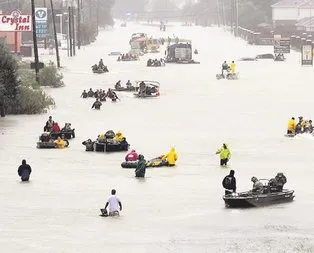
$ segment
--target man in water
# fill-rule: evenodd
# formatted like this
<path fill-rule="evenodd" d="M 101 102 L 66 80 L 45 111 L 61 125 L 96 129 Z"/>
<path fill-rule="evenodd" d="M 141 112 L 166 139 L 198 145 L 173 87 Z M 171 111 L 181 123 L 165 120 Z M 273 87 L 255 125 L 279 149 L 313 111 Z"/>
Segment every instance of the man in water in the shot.
<path fill-rule="evenodd" d="M 100 108 L 102 105 L 103 104 L 99 101 L 98 97 L 94 103 L 93 102 L 92 109 L 95 108 L 95 109 L 100 110 Z"/>
<path fill-rule="evenodd" d="M 221 75 L 222 73 L 223 78 L 225 78 L 225 74 L 224 76 L 225 71 L 227 71 L 229 67 L 226 61 L 224 61 L 222 65 L 222 70 Z"/>
<path fill-rule="evenodd" d="M 107 209 L 109 205 L 109 216 L 112 216 L 119 215 L 119 211 L 122 211 L 122 204 L 118 197 L 116 195 L 116 190 L 114 189 L 111 190 L 111 195 L 108 200 L 106 204 L 104 209 L 101 209 L 103 215 L 104 215 L 108 214 Z"/>
<path fill-rule="evenodd" d="M 236 192 L 236 178 L 234 176 L 234 172 L 235 174 L 234 170 L 230 170 L 229 176 L 228 174 L 224 179 L 223 178 L 222 184 L 225 189 L 225 195 L 229 195 L 233 193 L 231 192 Z"/>
<path fill-rule="evenodd" d="M 232 63 L 230 65 L 231 70 L 232 74 L 235 74 L 236 70 L 236 65 L 234 61 L 232 61 Z"/>
<path fill-rule="evenodd" d="M 294 117 L 293 117 L 289 120 L 288 125 L 287 134 L 295 134 L 296 126 L 296 122 Z"/>
<path fill-rule="evenodd" d="M 81 97 L 86 98 L 88 97 L 88 93 L 86 91 L 85 89 L 81 95 Z"/>
<path fill-rule="evenodd" d="M 223 166 L 227 166 L 227 164 L 231 157 L 231 153 L 227 145 L 227 144 L 224 143 L 222 147 L 218 150 L 217 150 L 216 154 L 220 154 L 220 165 Z"/>
<path fill-rule="evenodd" d="M 137 166 L 135 172 L 135 177 L 140 177 L 144 178 L 145 177 L 146 169 L 146 160 L 145 160 L 143 155 L 139 155 L 139 160 L 137 164 Z"/>
<path fill-rule="evenodd" d="M 19 166 L 18 170 L 18 174 L 21 178 L 22 181 L 29 181 L 29 178 L 32 171 L 30 165 L 26 164 L 26 160 L 24 158 L 22 161 L 22 165 Z"/>

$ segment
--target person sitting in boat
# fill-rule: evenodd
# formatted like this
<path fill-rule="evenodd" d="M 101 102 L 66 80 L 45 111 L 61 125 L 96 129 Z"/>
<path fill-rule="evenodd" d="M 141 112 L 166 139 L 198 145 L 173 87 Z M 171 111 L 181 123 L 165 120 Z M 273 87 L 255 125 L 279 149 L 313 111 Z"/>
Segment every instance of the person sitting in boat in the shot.
<path fill-rule="evenodd" d="M 304 131 L 304 125 L 305 123 L 302 116 L 300 116 L 299 119 L 299 121 L 296 126 L 296 134 L 303 133 Z"/>
<path fill-rule="evenodd" d="M 104 69 L 104 66 L 103 61 L 101 58 L 98 64 L 98 69 Z"/>
<path fill-rule="evenodd" d="M 138 160 L 138 155 L 136 151 L 134 150 L 133 150 L 127 154 L 125 158 L 125 161 L 134 161 Z"/>
<path fill-rule="evenodd" d="M 307 120 L 309 121 L 305 121 L 304 128 L 304 132 L 307 133 L 312 133 L 313 131 L 312 120 Z"/>
<path fill-rule="evenodd" d="M 115 89 L 119 89 L 122 88 L 121 84 L 121 80 L 119 80 L 115 85 Z"/>
<path fill-rule="evenodd" d="M 260 182 L 254 175 L 251 179 L 251 180 L 253 183 L 253 188 L 252 192 L 255 193 L 259 194 L 263 193 L 264 187 L 262 183 L 263 182 Z"/>
<path fill-rule="evenodd" d="M 216 151 L 216 154 L 220 154 L 220 166 L 227 166 L 227 164 L 231 157 L 231 153 L 227 145 L 227 144 L 224 143 L 222 147 Z"/>
<path fill-rule="evenodd" d="M 52 116 L 49 116 L 49 118 L 47 122 L 46 123 L 45 127 L 44 128 L 44 132 L 51 132 L 53 128 L 54 122 L 52 119 Z"/>
<path fill-rule="evenodd" d="M 88 92 L 87 94 L 86 90 L 84 90 L 81 95 L 81 97 L 86 98 L 88 97 Z"/>
<path fill-rule="evenodd" d="M 167 160 L 167 165 L 170 167 L 175 166 L 175 164 L 178 158 L 178 156 L 176 152 L 174 147 L 172 147 L 169 153 L 162 157 L 162 160 Z"/>
<path fill-rule="evenodd" d="M 59 126 L 57 122 L 56 121 L 53 125 L 52 132 L 57 133 L 59 133 L 61 131 Z"/>
<path fill-rule="evenodd" d="M 148 59 L 147 64 L 147 66 L 152 66 L 152 60 L 150 59 Z"/>
<path fill-rule="evenodd" d="M 39 139 L 40 139 L 41 142 L 50 142 L 51 140 L 50 133 L 49 132 L 46 132 L 42 133 L 42 134 Z"/>
<path fill-rule="evenodd" d="M 92 67 L 93 72 L 94 71 L 97 71 L 98 69 L 97 63 L 96 65 L 95 63 Z"/>
<path fill-rule="evenodd" d="M 108 67 L 106 66 L 103 67 L 104 72 L 109 72 Z"/>
<path fill-rule="evenodd" d="M 91 139 L 87 139 L 89 140 L 82 142 L 83 146 L 84 144 L 86 148 L 86 151 L 94 151 L 94 143 Z"/>
<path fill-rule="evenodd" d="M 194 51 L 194 54 L 198 54 L 198 50 L 196 48 Z"/>
<path fill-rule="evenodd" d="M 283 173 L 279 172 L 279 174 L 278 172 L 275 178 L 276 184 L 278 191 L 282 191 L 283 189 L 284 184 L 288 181 L 287 180 Z"/>
<path fill-rule="evenodd" d="M 92 109 L 95 108 L 96 110 L 100 110 L 100 109 L 102 105 L 103 104 L 99 101 L 98 97 L 94 103 L 93 102 Z"/>
<path fill-rule="evenodd" d="M 60 135 L 55 142 L 54 142 L 56 146 L 56 148 L 63 149 L 65 147 L 65 143 L 63 139 L 61 139 Z"/>
<path fill-rule="evenodd" d="M 116 141 L 121 142 L 123 139 L 124 138 L 121 132 L 119 130 L 115 135 L 115 137 L 113 139 Z"/>
<path fill-rule="evenodd" d="M 129 79 L 126 84 L 126 86 L 129 90 L 130 89 L 132 88 L 132 84 Z"/>
<path fill-rule="evenodd" d="M 106 140 L 105 134 L 99 134 L 97 138 L 97 141 L 100 143 L 104 143 Z"/>
<path fill-rule="evenodd" d="M 225 73 L 229 68 L 229 67 L 226 61 L 224 61 L 222 65 L 222 67 L 221 74 L 224 79 L 225 77 Z"/>
<path fill-rule="evenodd" d="M 94 93 L 91 87 L 90 89 L 87 94 L 88 94 L 88 97 L 93 97 L 94 95 Z"/>
<path fill-rule="evenodd" d="M 230 195 L 233 191 L 235 194 L 236 190 L 236 178 L 234 176 L 235 172 L 234 170 L 230 170 L 229 175 L 228 175 L 223 179 L 222 184 L 225 189 L 225 195 Z"/>
<path fill-rule="evenodd" d="M 293 117 L 289 120 L 288 125 L 287 134 L 295 134 L 296 128 L 296 122 L 294 117 Z"/>

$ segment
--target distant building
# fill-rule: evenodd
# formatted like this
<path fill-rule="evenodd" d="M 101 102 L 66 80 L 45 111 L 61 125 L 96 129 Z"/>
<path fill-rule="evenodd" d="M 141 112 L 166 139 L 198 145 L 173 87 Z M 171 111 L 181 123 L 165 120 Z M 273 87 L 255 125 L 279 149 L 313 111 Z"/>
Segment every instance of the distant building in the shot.
<path fill-rule="evenodd" d="M 314 0 L 282 0 L 272 5 L 272 17 L 273 23 L 275 27 L 282 26 L 295 26 L 300 20 L 314 16 Z"/>

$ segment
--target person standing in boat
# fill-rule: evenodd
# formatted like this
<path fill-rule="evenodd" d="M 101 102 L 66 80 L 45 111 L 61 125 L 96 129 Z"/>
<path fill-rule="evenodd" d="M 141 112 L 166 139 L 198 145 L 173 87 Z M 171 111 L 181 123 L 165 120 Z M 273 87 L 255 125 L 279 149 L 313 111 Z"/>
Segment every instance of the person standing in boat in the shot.
<path fill-rule="evenodd" d="M 54 124 L 54 121 L 52 120 L 52 116 L 49 116 L 49 118 L 47 122 L 46 123 L 45 127 L 44 128 L 44 132 L 51 132 Z"/>
<path fill-rule="evenodd" d="M 233 193 L 234 192 L 236 192 L 236 180 L 235 175 L 234 177 L 235 172 L 234 170 L 230 170 L 229 176 L 228 174 L 224 179 L 223 178 L 222 184 L 225 189 L 225 195 L 229 195 Z"/>
<path fill-rule="evenodd" d="M 287 180 L 284 174 L 280 172 L 276 175 L 275 179 L 277 190 L 281 192 L 283 189 L 284 184 L 288 181 Z"/>
<path fill-rule="evenodd" d="M 102 105 L 103 104 L 99 101 L 98 97 L 94 103 L 93 102 L 92 109 L 95 108 L 95 109 L 100 110 L 100 108 Z"/>
<path fill-rule="evenodd" d="M 30 166 L 30 165 L 27 164 L 25 159 L 23 159 L 21 164 L 18 169 L 18 174 L 21 178 L 21 181 L 29 181 L 30 173 L 31 175 L 32 170 Z"/>
<path fill-rule="evenodd" d="M 234 61 L 232 61 L 230 65 L 230 67 L 232 74 L 235 74 L 236 72 L 236 65 Z"/>
<path fill-rule="evenodd" d="M 107 209 L 109 205 L 109 216 L 112 216 L 119 215 L 119 211 L 122 211 L 122 204 L 120 200 L 116 195 L 116 190 L 114 189 L 111 190 L 111 195 L 108 199 L 108 201 L 107 201 L 104 209 L 101 209 L 103 215 L 108 215 Z"/>
<path fill-rule="evenodd" d="M 227 166 L 227 164 L 231 157 L 231 153 L 227 145 L 227 144 L 224 143 L 222 147 L 218 150 L 217 150 L 216 154 L 220 154 L 220 165 L 223 166 Z"/>
<path fill-rule="evenodd" d="M 296 122 L 294 117 L 293 117 L 289 120 L 288 125 L 287 134 L 295 134 L 296 128 Z"/>
<path fill-rule="evenodd" d="M 225 77 L 225 73 L 228 69 L 229 67 L 226 61 L 224 61 L 222 65 L 222 69 L 221 74 L 224 79 Z"/>

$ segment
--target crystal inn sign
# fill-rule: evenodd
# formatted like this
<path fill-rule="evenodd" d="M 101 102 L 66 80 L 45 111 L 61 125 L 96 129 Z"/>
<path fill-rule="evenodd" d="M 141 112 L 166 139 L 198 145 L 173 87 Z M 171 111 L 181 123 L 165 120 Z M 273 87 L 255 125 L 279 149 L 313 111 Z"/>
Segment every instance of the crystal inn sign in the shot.
<path fill-rule="evenodd" d="M 22 15 L 20 11 L 16 10 L 10 14 L 8 15 L 4 14 L 0 14 L 0 31 L 13 32 L 28 32 L 32 31 L 32 16 L 30 15 Z"/>

